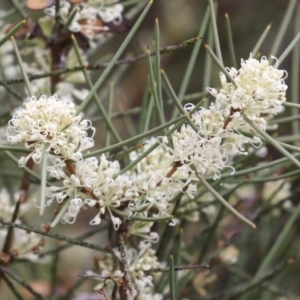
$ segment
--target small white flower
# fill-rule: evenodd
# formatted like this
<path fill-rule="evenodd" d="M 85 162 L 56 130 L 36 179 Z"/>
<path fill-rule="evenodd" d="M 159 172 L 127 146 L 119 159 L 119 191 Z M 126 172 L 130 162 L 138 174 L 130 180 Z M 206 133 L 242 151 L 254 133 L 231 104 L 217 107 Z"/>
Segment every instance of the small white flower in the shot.
<path fill-rule="evenodd" d="M 105 155 L 102 155 L 99 163 L 95 157 L 88 158 L 84 160 L 77 161 L 75 165 L 75 174 L 68 175 L 53 169 L 64 178 L 62 187 L 53 186 L 48 188 L 47 196 L 51 199 L 48 202 L 49 205 L 55 198 L 59 203 L 68 198 L 72 199 L 69 205 L 68 210 L 63 217 L 63 221 L 69 223 L 73 223 L 78 213 L 84 206 L 99 207 L 99 211 L 89 224 L 93 225 L 97 225 L 101 223 L 102 217 L 106 212 L 108 212 L 114 225 L 115 229 L 119 228 L 121 222 L 120 218 L 113 215 L 110 208 L 112 207 L 117 208 L 125 201 L 130 201 L 125 196 L 125 191 L 131 186 L 127 175 L 121 176 L 117 176 L 120 170 L 120 167 L 118 161 L 111 162 L 106 159 Z M 61 166 L 59 166 L 60 171 Z"/>
<path fill-rule="evenodd" d="M 240 252 L 238 248 L 235 245 L 231 244 L 230 243 L 225 249 L 221 251 L 219 255 L 219 259 L 225 264 L 230 265 L 235 264 L 238 260 Z"/>
<path fill-rule="evenodd" d="M 196 171 L 199 177 L 210 174 L 213 174 L 214 179 L 220 178 L 220 171 L 225 167 L 228 160 L 225 149 L 222 145 L 222 139 L 219 137 L 203 137 L 188 125 L 183 125 L 179 131 L 174 132 L 172 136 L 173 148 L 168 148 L 168 155 L 174 161 L 180 163 L 180 166 L 176 169 L 180 170 L 185 178 L 190 178 Z"/>
<path fill-rule="evenodd" d="M 218 109 L 217 108 L 213 102 L 208 109 L 202 108 L 194 113 L 191 117 L 192 120 L 199 129 L 198 133 L 201 137 L 206 138 L 217 137 L 221 137 L 225 130 L 224 125 L 225 120 L 224 113 L 224 112 Z"/>
<path fill-rule="evenodd" d="M 159 241 L 159 234 L 153 231 L 151 233 L 151 228 L 153 224 L 153 222 L 146 222 L 138 221 L 134 221 L 131 226 L 130 229 L 130 235 L 136 235 L 144 239 L 153 243 L 155 243 Z"/>
<path fill-rule="evenodd" d="M 155 209 L 153 213 L 152 212 L 153 217 L 166 217 L 170 216 L 168 212 L 168 208 L 170 207 L 170 201 L 176 194 L 182 190 L 183 184 L 180 180 L 165 177 L 165 171 L 160 170 L 152 171 L 151 169 L 144 172 L 139 171 L 138 169 L 137 174 L 132 174 L 132 176 L 129 176 L 129 182 L 131 183 L 131 187 L 126 190 L 126 197 L 131 200 L 129 205 L 129 209 L 135 214 L 145 217 L 147 217 L 150 209 Z"/>
<path fill-rule="evenodd" d="M 71 200 L 70 203 L 68 207 L 68 211 L 64 214 L 62 221 L 66 223 L 72 224 L 75 222 L 77 215 L 84 204 L 81 198 L 75 198 Z"/>

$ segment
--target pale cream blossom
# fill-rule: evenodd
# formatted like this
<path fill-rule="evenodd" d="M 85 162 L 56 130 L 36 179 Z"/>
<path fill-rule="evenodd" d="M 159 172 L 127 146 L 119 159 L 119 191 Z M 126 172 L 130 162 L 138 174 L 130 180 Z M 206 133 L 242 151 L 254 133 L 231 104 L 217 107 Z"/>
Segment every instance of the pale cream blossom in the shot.
<path fill-rule="evenodd" d="M 92 129 L 91 122 L 87 120 L 82 120 L 80 115 L 76 116 L 75 104 L 68 100 L 61 100 L 56 95 L 48 97 L 43 96 L 38 99 L 32 97 L 29 102 L 25 102 L 22 108 L 18 109 L 9 123 L 8 132 L 8 140 L 12 143 L 24 142 L 26 148 L 32 150 L 30 154 L 20 159 L 19 165 L 24 166 L 30 157 L 37 163 L 41 161 L 44 151 L 48 152 L 53 152 L 53 155 L 60 155 L 65 159 L 78 160 L 82 158 L 82 152 L 87 149 L 92 147 L 94 144 L 93 138 L 88 137 L 87 130 Z"/>

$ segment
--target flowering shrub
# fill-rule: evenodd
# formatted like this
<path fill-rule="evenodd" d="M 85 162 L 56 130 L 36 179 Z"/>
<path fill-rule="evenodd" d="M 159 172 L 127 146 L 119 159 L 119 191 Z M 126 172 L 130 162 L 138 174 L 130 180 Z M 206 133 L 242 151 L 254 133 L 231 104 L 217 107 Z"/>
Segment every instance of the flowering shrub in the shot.
<path fill-rule="evenodd" d="M 128 63 L 143 58 L 148 59 L 150 77 L 142 111 L 141 136 L 122 141 L 112 121 L 111 107 L 106 112 L 96 92 L 113 66 L 121 63 L 118 51 L 93 86 L 90 76 L 94 66 L 88 65 L 90 53 L 105 41 L 109 34 L 129 30 L 132 26 L 124 15 L 123 5 L 114 1 L 93 0 L 83 1 L 60 0 L 43 2 L 26 1 L 28 10 L 37 10 L 43 15 L 34 23 L 30 23 L 25 29 L 25 35 L 19 30 L 6 32 L 3 36 L 15 35 L 10 44 L 16 53 L 25 85 L 22 94 L 25 100 L 14 112 L 7 124 L 7 144 L 0 149 L 24 171 L 15 203 L 10 203 L 5 188 L 0 195 L 0 243 L 2 247 L 0 272 L 6 277 L 12 272 L 7 269 L 15 260 L 23 259 L 35 263 L 49 264 L 48 253 L 57 255 L 66 245 L 44 250 L 45 240 L 40 234 L 103 252 L 101 256 L 94 256 L 94 267 L 74 268 L 85 279 L 97 278 L 101 282 L 93 289 L 104 299 L 187 299 L 195 299 L 195 293 L 205 296 L 210 291 L 213 297 L 239 297 L 240 290 L 227 290 L 222 294 L 208 287 L 222 276 L 212 267 L 216 264 L 229 270 L 231 265 L 237 264 L 242 251 L 234 242 L 233 234 L 241 233 L 242 222 L 253 228 L 266 209 L 273 212 L 273 218 L 281 215 L 279 205 L 285 201 L 285 212 L 294 208 L 290 198 L 292 185 L 282 180 L 273 185 L 276 164 L 262 160 L 262 166 L 251 167 L 246 159 L 256 159 L 267 152 L 265 145 L 269 143 L 285 156 L 283 163 L 300 167 L 297 157 L 286 150 L 298 151 L 296 147 L 276 140 L 265 132 L 277 121 L 273 118 L 283 111 L 286 104 L 287 72 L 279 68 L 280 59 L 261 57 L 253 52 L 246 61 L 242 59 L 240 68 L 221 68 L 219 88 L 205 87 L 211 99 L 208 103 L 189 103 L 182 106 L 165 74 L 161 75 L 159 59 L 152 65 L 151 55 L 159 56 L 158 35 L 156 31 L 155 52 L 126 61 Z M 109 237 L 98 239 L 94 244 L 81 241 L 82 237 L 74 238 L 54 233 L 57 228 L 78 228 L 92 225 L 98 232 L 106 230 Z M 165 122 L 161 76 L 164 78 L 166 89 L 181 112 L 179 118 Z M 107 128 L 106 146 L 99 150 L 93 150 L 100 145 L 98 139 L 104 131 L 89 111 L 89 102 L 93 97 Z M 234 178 L 260 171 L 262 177 L 271 178 L 262 187 L 262 191 L 246 182 L 245 177 Z M 185 239 L 181 228 L 190 228 L 200 223 L 201 234 L 210 233 L 200 241 L 205 244 L 195 251 L 197 240 L 192 230 Z M 257 271 L 249 285 L 254 288 L 257 282 L 264 282 L 263 273 L 275 256 L 271 256 Z M 120 49 L 124 49 L 153 3 L 150 1 L 131 30 Z M 73 290 L 66 296 L 61 295 L 54 279 L 51 295 L 63 299 L 80 299 L 86 295 L 82 292 L 73 297 Z M 21 214 L 34 216 L 34 225 L 43 224 L 41 228 L 25 226 Z M 206 252 L 212 239 L 220 230 L 221 234 L 216 240 L 216 249 Z M 159 121 L 156 130 L 147 132 L 150 119 Z M 37 297 L 43 297 L 26 283 L 22 286 Z M 205 270 L 193 279 L 190 269 Z M 1 57 L 11 56 L 7 48 L 0 49 Z M 18 151 L 24 153 L 17 160 L 9 151 Z M 171 52 L 174 46 L 160 50 L 160 54 Z M 30 207 L 32 203 L 40 208 L 39 219 L 35 214 L 36 207 Z M 191 284 L 192 292 L 185 291 L 185 284 Z M 110 134 L 118 141 L 110 146 Z M 295 221 L 299 207 L 290 219 Z M 88 287 L 89 296 L 94 297 L 92 289 Z M 263 204 L 257 204 L 257 198 L 261 197 Z M 291 170 L 292 176 L 296 176 L 298 171 Z M 186 42 L 176 48 L 186 46 L 190 43 Z M 219 55 L 215 62 L 223 61 Z M 133 141 L 137 145 L 128 148 Z M 49 297 L 49 289 L 43 296 Z M 116 154 L 115 149 L 123 150 Z M 37 48 L 40 43 L 44 48 Z M 109 98 L 113 99 L 112 91 Z"/>

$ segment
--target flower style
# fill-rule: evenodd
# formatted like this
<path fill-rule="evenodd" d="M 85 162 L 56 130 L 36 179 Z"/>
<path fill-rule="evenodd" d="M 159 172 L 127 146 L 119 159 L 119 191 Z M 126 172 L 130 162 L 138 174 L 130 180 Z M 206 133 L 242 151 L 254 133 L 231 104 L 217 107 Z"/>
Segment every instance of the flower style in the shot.
<path fill-rule="evenodd" d="M 81 116 L 76 116 L 75 104 L 67 100 L 61 101 L 55 95 L 48 98 L 45 96 L 40 97 L 38 100 L 33 96 L 30 101 L 23 104 L 23 108 L 18 109 L 9 123 L 8 132 L 8 139 L 11 143 L 24 142 L 25 147 L 33 151 L 26 158 L 22 157 L 18 164 L 23 167 L 31 156 L 37 164 L 41 161 L 42 155 L 44 151 L 49 153 L 50 151 L 57 155 L 61 156 L 65 159 L 77 161 L 82 158 L 82 151 L 92 147 L 94 143 L 92 138 L 88 137 L 86 131 L 93 128 L 88 120 L 81 120 Z M 11 134 L 11 132 L 16 133 L 16 135 Z"/>

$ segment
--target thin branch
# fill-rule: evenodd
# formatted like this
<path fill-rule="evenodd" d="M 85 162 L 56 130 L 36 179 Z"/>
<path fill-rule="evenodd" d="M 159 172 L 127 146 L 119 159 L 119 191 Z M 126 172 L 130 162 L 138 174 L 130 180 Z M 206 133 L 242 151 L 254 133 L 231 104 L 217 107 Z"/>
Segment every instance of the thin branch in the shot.
<path fill-rule="evenodd" d="M 72 68 L 66 68 L 40 74 L 34 75 L 28 75 L 28 80 L 31 81 L 42 78 L 65 74 L 73 72 L 81 71 L 84 69 L 94 71 L 104 69 L 109 65 L 109 61 L 108 63 L 94 64 L 80 66 L 76 66 Z M 194 44 L 203 38 L 198 37 L 193 38 L 178 44 L 174 45 L 165 47 L 160 50 L 160 55 L 166 54 L 186 47 Z M 133 63 L 143 59 L 147 59 L 147 53 L 145 54 L 141 54 L 137 56 L 130 58 L 121 59 L 116 61 L 115 66 L 118 65 Z M 7 85 L 14 84 L 24 82 L 24 78 L 16 78 L 18 79 L 13 79 L 5 81 L 0 80 L 0 85 L 9 84 Z M 151 52 L 149 56 L 155 56 L 157 52 Z"/>
<path fill-rule="evenodd" d="M 207 264 L 195 264 L 193 265 L 188 265 L 176 266 L 174 267 L 174 271 L 189 270 L 196 270 L 207 269 L 211 267 Z M 169 268 L 155 268 L 157 269 L 152 269 L 146 271 L 150 273 L 168 272 L 169 272 Z"/>
<path fill-rule="evenodd" d="M 33 232 L 37 233 L 38 234 L 59 240 L 65 241 L 71 244 L 72 244 L 87 248 L 104 252 L 110 253 L 110 250 L 106 247 L 101 247 L 97 245 L 85 242 L 75 239 L 70 238 L 54 233 L 46 232 L 42 230 L 37 229 L 33 227 L 14 223 L 6 222 L 4 222 L 1 218 L 0 220 L 0 224 L 11 227 L 19 228 L 26 231 Z"/>

